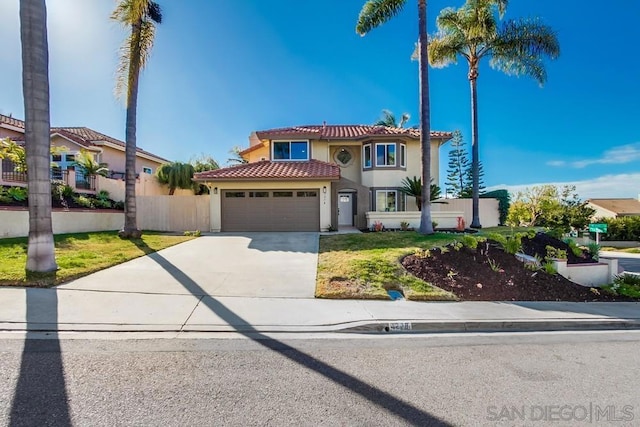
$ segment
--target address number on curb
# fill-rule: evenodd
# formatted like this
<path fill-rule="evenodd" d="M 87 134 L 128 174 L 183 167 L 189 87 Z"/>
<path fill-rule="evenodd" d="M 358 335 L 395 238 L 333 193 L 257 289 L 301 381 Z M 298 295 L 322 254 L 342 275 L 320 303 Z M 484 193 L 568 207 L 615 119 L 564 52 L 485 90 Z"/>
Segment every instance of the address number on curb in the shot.
<path fill-rule="evenodd" d="M 411 322 L 390 322 L 389 325 L 389 331 L 410 331 L 412 330 L 412 326 Z"/>

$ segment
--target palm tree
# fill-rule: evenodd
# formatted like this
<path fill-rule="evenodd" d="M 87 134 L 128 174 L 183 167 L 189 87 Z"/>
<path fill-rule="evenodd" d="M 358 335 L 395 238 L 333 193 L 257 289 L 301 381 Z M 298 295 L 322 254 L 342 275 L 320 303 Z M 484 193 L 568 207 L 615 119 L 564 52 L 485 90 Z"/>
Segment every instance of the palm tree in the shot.
<path fill-rule="evenodd" d="M 379 120 L 374 123 L 374 126 L 383 126 L 392 127 L 403 128 L 410 118 L 410 115 L 407 113 L 403 113 L 401 117 L 399 123 L 394 114 L 390 110 L 384 109 L 382 111 L 382 116 Z"/>
<path fill-rule="evenodd" d="M 248 163 L 248 161 L 242 157 L 241 152 L 242 150 L 240 146 L 234 146 L 228 153 L 232 156 L 227 160 L 227 164 L 231 165 L 232 164 L 244 164 Z"/>
<path fill-rule="evenodd" d="M 200 184 L 193 182 L 194 166 L 188 163 L 174 162 L 161 165 L 156 172 L 156 177 L 160 183 L 169 187 L 169 195 L 174 195 L 176 188 L 185 189 L 192 189 L 196 190 Z"/>
<path fill-rule="evenodd" d="M 136 133 L 138 88 L 140 71 L 144 68 L 149 58 L 153 45 L 155 33 L 155 24 L 160 24 L 162 20 L 162 13 L 159 5 L 154 0 L 121 0 L 112 14 L 112 18 L 131 30 L 121 49 L 120 63 L 117 72 L 116 92 L 122 96 L 126 87 L 126 97 L 127 107 L 126 120 L 125 203 L 125 220 L 124 227 L 119 234 L 122 238 L 140 238 L 141 232 L 137 229 L 135 192 L 136 176 Z"/>
<path fill-rule="evenodd" d="M 422 175 L 422 182 L 431 182 L 431 157 L 430 134 L 430 115 L 429 94 L 427 41 L 427 0 L 417 0 L 418 12 L 418 34 L 419 88 L 420 132 Z M 368 0 L 364 5 L 359 16 L 356 28 L 358 34 L 363 35 L 386 22 L 399 13 L 406 4 L 408 0 Z M 421 221 L 419 231 L 423 234 L 434 234 L 431 216 L 431 208 L 428 191 L 425 185 L 422 190 L 423 209 L 421 211 Z"/>
<path fill-rule="evenodd" d="M 48 48 L 45 0 L 20 0 L 20 24 L 21 30 L 23 91 L 25 110 L 25 131 L 26 161 L 28 170 L 27 179 L 29 194 L 29 230 L 26 269 L 27 280 L 43 284 L 53 284 L 57 267 L 55 257 L 51 215 L 50 150 L 50 120 L 49 99 Z"/>
<path fill-rule="evenodd" d="M 422 210 L 422 182 L 420 178 L 414 176 L 413 178 L 405 177 L 402 181 L 402 187 L 399 188 L 399 191 L 404 194 L 415 198 L 416 200 L 417 209 L 420 211 Z M 435 184 L 431 183 L 429 191 L 430 191 L 430 195 L 429 200 L 433 202 L 435 200 L 439 199 L 441 195 L 441 190 L 439 186 Z"/>
<path fill-rule="evenodd" d="M 89 177 L 99 175 L 106 176 L 108 172 L 108 168 L 97 162 L 92 154 L 86 150 L 81 150 L 79 154 L 76 156 L 75 165 L 79 167 L 84 175 Z"/>
<path fill-rule="evenodd" d="M 437 19 L 438 33 L 431 37 L 428 48 L 430 62 L 433 67 L 443 67 L 456 62 L 458 55 L 467 61 L 469 69 L 468 76 L 471 94 L 472 142 L 472 179 L 473 217 L 471 227 L 481 228 L 479 217 L 479 163 L 478 140 L 477 84 L 479 62 L 485 57 L 490 57 L 490 66 L 511 75 L 527 75 L 533 77 L 542 85 L 546 80 L 546 74 L 543 58 L 557 59 L 561 50 L 556 35 L 550 27 L 542 24 L 537 19 L 508 20 L 499 25 L 499 20 L 504 15 L 508 0 L 468 0 L 459 10 L 449 8 L 442 10 Z M 496 8 L 499 16 L 496 18 Z"/>

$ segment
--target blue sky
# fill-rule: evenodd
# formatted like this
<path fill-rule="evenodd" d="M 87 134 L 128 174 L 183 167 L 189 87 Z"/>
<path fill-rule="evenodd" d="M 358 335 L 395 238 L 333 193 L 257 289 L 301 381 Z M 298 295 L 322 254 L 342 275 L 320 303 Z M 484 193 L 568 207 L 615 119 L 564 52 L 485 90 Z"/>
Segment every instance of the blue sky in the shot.
<path fill-rule="evenodd" d="M 417 62 L 410 59 L 417 33 L 416 0 L 409 0 L 403 14 L 362 38 L 353 30 L 364 0 L 325 0 L 321 2 L 282 0 L 160 0 L 165 20 L 158 30 L 153 55 L 141 79 L 138 120 L 138 146 L 169 159 L 184 161 L 203 152 L 225 163 L 231 146 L 248 146 L 247 136 L 254 130 L 305 124 L 373 123 L 385 107 L 399 115 L 405 111 L 412 115 L 411 125 L 418 123 Z M 640 2 L 609 0 L 607 10 L 616 12 L 615 27 L 611 26 L 602 7 L 587 7 L 582 0 L 565 0 L 561 2 L 512 0 L 506 18 L 538 17 L 556 30 L 562 48 L 559 60 L 547 63 L 548 81 L 542 89 L 532 78 L 507 76 L 482 64 L 479 80 L 480 151 L 485 171 L 485 184 L 517 190 L 537 183 L 576 184 L 581 197 L 637 197 L 640 192 L 640 60 L 632 54 L 639 35 Z M 112 0 L 48 0 L 52 126 L 86 126 L 124 141 L 125 104 L 113 97 L 114 72 L 124 31 L 107 18 L 116 3 Z M 469 89 L 466 64 L 461 62 L 444 69 L 430 69 L 432 124 L 434 130 L 461 130 L 468 144 L 470 137 Z M 0 57 L 0 112 L 23 118 L 18 12 L 18 0 L 0 1 L 2 53 Z M 435 31 L 435 17 L 444 6 L 460 7 L 462 0 L 429 0 L 429 32 Z M 444 181 L 448 148 L 441 149 L 441 176 Z"/>

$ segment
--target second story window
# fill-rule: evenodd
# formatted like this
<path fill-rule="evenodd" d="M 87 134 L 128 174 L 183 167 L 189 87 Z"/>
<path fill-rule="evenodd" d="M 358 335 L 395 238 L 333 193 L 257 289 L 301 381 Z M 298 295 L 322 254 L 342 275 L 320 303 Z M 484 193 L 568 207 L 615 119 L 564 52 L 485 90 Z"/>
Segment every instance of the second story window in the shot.
<path fill-rule="evenodd" d="M 309 160 L 309 141 L 274 141 L 272 144 L 272 160 Z"/>
<path fill-rule="evenodd" d="M 390 167 L 396 166 L 396 143 L 376 143 L 376 166 L 385 166 Z"/>
<path fill-rule="evenodd" d="M 363 146 L 363 168 L 371 168 L 372 166 L 372 161 L 371 144 L 368 144 Z"/>

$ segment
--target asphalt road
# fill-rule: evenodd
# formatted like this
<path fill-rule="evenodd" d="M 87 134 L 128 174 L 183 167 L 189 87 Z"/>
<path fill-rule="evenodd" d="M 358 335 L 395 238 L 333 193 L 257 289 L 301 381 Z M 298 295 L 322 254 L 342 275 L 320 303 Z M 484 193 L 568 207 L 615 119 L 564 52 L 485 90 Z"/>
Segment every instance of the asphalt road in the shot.
<path fill-rule="evenodd" d="M 183 426 L 190 425 L 276 426 L 289 425 L 473 425 L 640 425 L 640 332 L 444 335 L 398 335 L 304 339 L 275 337 L 269 341 L 241 338 L 177 340 L 27 340 L 0 340 L 0 419 L 2 425 L 23 426 L 65 425 L 86 426 L 143 425 Z"/>

